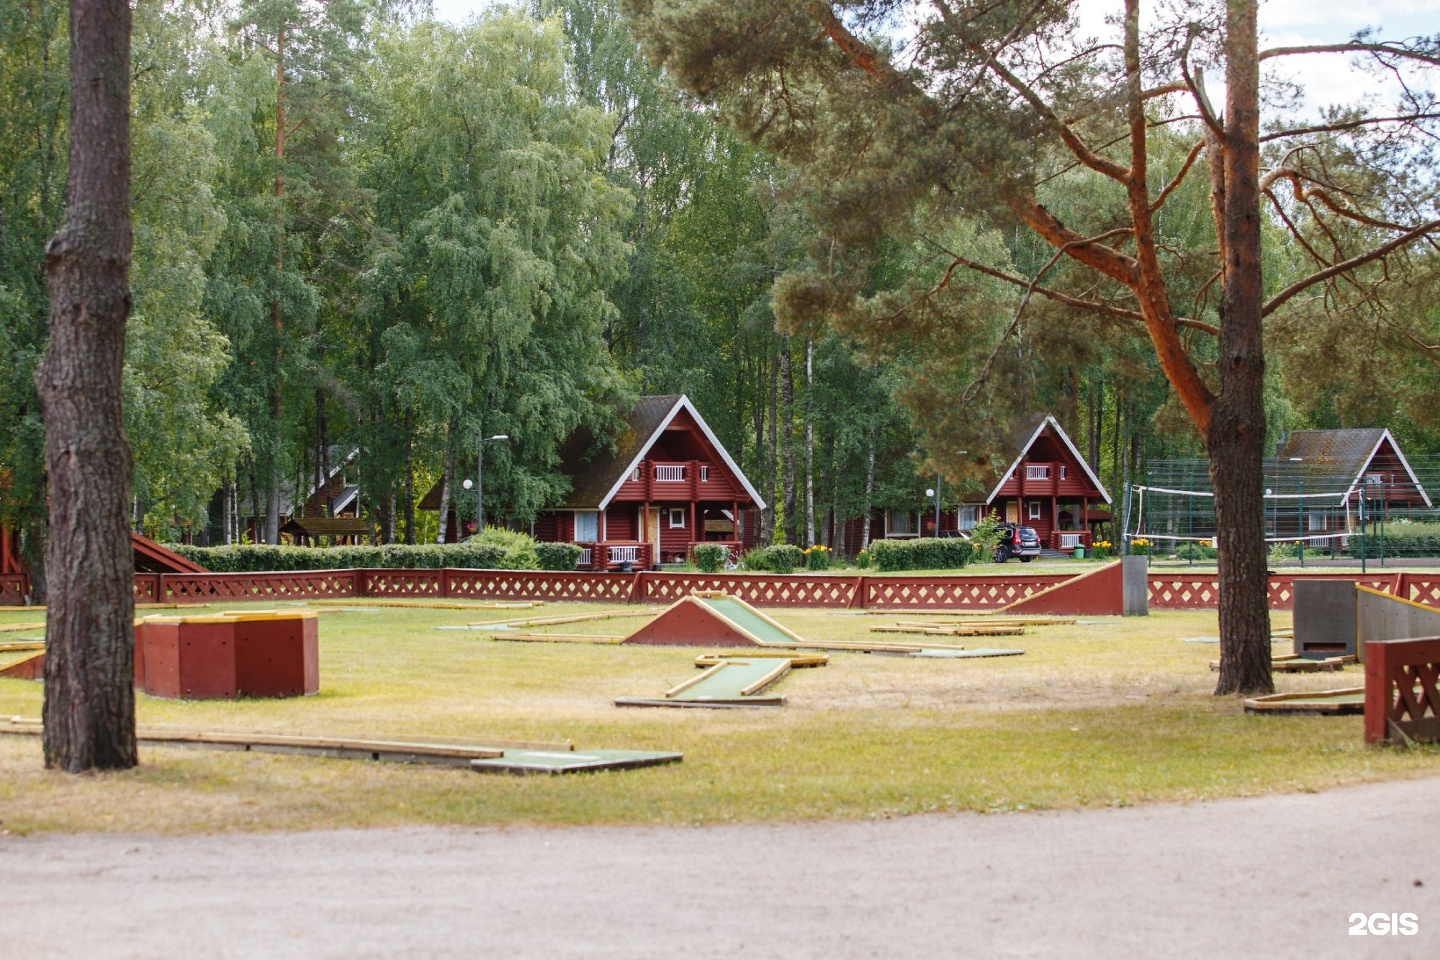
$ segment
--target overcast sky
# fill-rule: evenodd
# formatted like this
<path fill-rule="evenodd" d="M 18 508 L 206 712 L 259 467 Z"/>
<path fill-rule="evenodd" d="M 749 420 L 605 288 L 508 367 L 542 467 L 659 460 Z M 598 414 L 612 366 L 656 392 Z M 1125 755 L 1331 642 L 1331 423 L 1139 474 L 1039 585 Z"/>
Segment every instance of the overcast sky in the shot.
<path fill-rule="evenodd" d="M 1440 0 L 1261 0 L 1260 13 L 1263 46 L 1290 46 L 1303 44 L 1343 42 L 1360 29 L 1375 27 L 1381 40 L 1440 34 Z M 1343 55 L 1291 57 L 1280 69 L 1305 86 L 1310 104 L 1322 104 L 1353 100 L 1357 90 L 1381 91 L 1373 80 L 1349 68 Z M 1084 25 L 1090 32 L 1103 33 L 1105 14 L 1122 10 L 1121 0 L 1079 0 Z M 432 0 L 438 17 L 460 22 L 479 10 L 494 4 L 494 0 Z"/>

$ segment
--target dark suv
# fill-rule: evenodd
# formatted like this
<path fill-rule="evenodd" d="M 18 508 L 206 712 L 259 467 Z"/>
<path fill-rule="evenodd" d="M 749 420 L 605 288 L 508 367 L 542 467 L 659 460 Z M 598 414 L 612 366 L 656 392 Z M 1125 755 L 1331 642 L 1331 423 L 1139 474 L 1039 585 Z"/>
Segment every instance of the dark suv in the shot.
<path fill-rule="evenodd" d="M 994 558 L 996 562 L 1004 562 L 1012 557 L 1017 557 L 1023 562 L 1028 562 L 1040 555 L 1041 547 L 1037 532 L 1030 526 L 1004 525 L 1001 538 L 997 546 Z"/>

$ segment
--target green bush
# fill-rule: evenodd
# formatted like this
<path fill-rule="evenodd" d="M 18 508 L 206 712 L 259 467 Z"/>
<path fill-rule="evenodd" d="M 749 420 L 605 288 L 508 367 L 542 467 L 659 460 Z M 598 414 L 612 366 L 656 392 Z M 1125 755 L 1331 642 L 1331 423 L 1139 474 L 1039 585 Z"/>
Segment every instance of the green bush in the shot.
<path fill-rule="evenodd" d="M 872 558 L 869 549 L 860 551 L 855 560 L 855 564 L 858 569 L 867 569 L 870 567 Z"/>
<path fill-rule="evenodd" d="M 479 546 L 498 548 L 503 551 L 503 569 L 540 569 L 539 559 L 535 549 L 536 542 L 529 534 L 500 528 L 487 526 L 481 533 L 478 539 Z M 466 544 L 474 543 L 478 538 L 470 537 Z"/>
<path fill-rule="evenodd" d="M 876 568 L 884 572 L 915 570 L 961 569 L 973 561 L 976 554 L 976 548 L 970 541 L 958 538 L 920 538 L 912 540 L 881 540 L 873 542 L 870 547 L 872 561 Z"/>
<path fill-rule="evenodd" d="M 761 572 L 790 573 L 805 562 L 805 554 L 798 546 L 787 544 L 776 544 L 770 546 L 749 551 L 742 557 L 741 564 L 746 570 Z"/>
<path fill-rule="evenodd" d="M 699 570 L 706 573 L 714 573 L 722 570 L 729 556 L 729 549 L 726 545 L 715 543 L 700 543 L 694 549 L 694 561 Z"/>
<path fill-rule="evenodd" d="M 1364 542 L 1364 552 L 1369 557 L 1376 557 L 1382 554 L 1386 557 L 1440 557 L 1440 523 L 1403 521 L 1385 523 L 1382 537 L 1375 527 L 1367 525 L 1367 535 Z M 1349 551 L 1352 556 L 1359 556 L 1360 546 L 1358 535 L 1352 534 L 1349 539 Z"/>
<path fill-rule="evenodd" d="M 540 569 L 555 571 L 574 571 L 583 548 L 571 543 L 536 542 L 533 548 L 538 560 Z"/>
<path fill-rule="evenodd" d="M 828 570 L 831 565 L 832 554 L 830 548 L 819 543 L 803 551 L 805 569 L 812 571 L 821 571 Z"/>
<path fill-rule="evenodd" d="M 805 562 L 805 552 L 798 546 L 791 544 L 776 544 L 766 548 L 767 560 L 770 570 L 776 573 L 791 573 Z"/>
<path fill-rule="evenodd" d="M 972 559 L 976 562 L 985 562 L 992 559 L 1003 535 L 1003 524 L 998 513 L 992 510 L 985 516 L 969 531 L 972 548 Z"/>

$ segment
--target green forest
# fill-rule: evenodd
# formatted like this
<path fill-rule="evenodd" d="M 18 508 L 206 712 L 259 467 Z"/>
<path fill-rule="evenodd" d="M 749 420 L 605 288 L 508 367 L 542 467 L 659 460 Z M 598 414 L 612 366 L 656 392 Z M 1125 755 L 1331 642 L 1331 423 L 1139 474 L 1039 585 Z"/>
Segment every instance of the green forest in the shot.
<path fill-rule="evenodd" d="M 353 451 L 363 513 L 384 544 L 433 540 L 436 520 L 415 507 L 438 478 L 470 475 L 478 436 L 507 435 L 485 451 L 486 515 L 524 522 L 564 494 L 558 450 L 578 426 L 604 436 L 639 394 L 687 393 L 767 501 L 763 537 L 808 546 L 830 525 L 878 506 L 921 505 L 939 473 L 947 503 L 965 495 L 1014 416 L 1053 412 L 1113 492 L 1157 459 L 1203 456 L 1201 438 L 1174 397 L 1151 344 L 1123 314 L 1118 293 L 1061 261 L 1051 245 L 1007 218 L 850 172 L 859 162 L 913 185 L 927 150 L 868 153 L 864 103 L 855 104 L 855 128 L 804 139 L 805 116 L 772 116 L 775 103 L 846 113 L 844 82 L 791 99 L 690 77 L 643 2 L 561 0 L 495 5 L 462 25 L 437 21 L 425 3 L 390 0 L 136 0 L 132 59 L 133 308 L 126 337 L 125 426 L 134 455 L 134 527 L 160 540 L 230 543 L 254 515 L 258 539 L 274 543 L 279 518 Z M 1267 429 L 1386 426 L 1411 455 L 1440 454 L 1440 249 L 1420 235 L 1278 304 L 1265 320 Z M 43 431 L 32 375 L 46 344 L 45 247 L 64 216 L 68 109 L 67 4 L 56 0 L 2 0 L 0 25 L 0 521 L 26 532 L 45 522 Z M 1417 86 L 1404 104 L 1337 104 L 1296 143 L 1282 110 L 1267 124 L 1262 164 L 1279 171 L 1263 215 L 1266 296 L 1394 238 L 1400 226 L 1435 218 L 1434 97 Z M 1159 248 L 1191 353 L 1213 362 L 1215 228 L 1208 177 L 1192 146 L 1197 121 L 1156 101 L 1146 156 Z M 1092 168 L 1052 156 L 1025 156 L 1027 181 L 1057 219 L 1099 237 L 1122 199 Z M 990 148 L 1002 166 L 1025 153 L 1026 131 L 1012 122 Z M 1054 88 L 1065 97 L 1104 79 L 1076 72 Z M 1370 125 L 1389 110 L 1412 121 Z M 884 41 L 884 24 L 853 22 Z"/>

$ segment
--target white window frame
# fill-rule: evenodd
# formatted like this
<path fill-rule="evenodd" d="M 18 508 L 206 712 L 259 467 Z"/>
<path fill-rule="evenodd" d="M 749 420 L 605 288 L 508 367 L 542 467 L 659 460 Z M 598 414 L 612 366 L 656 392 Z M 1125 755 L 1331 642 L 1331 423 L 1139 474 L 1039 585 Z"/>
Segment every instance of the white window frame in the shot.
<path fill-rule="evenodd" d="M 957 508 L 957 530 L 964 531 L 971 530 L 978 522 L 978 515 L 980 508 L 973 505 L 963 505 Z"/>
<path fill-rule="evenodd" d="M 641 478 L 641 468 L 637 465 L 632 471 L 629 477 L 630 481 L 638 482 Z"/>
<path fill-rule="evenodd" d="M 668 524 L 670 529 L 682 529 L 686 528 L 686 510 L 682 507 L 672 507 L 668 509 Z"/>
<path fill-rule="evenodd" d="M 701 483 L 709 481 L 709 469 L 708 465 L 701 465 L 699 468 L 699 479 Z"/>
<path fill-rule="evenodd" d="M 1041 501 L 1033 501 L 1027 501 L 1027 519 L 1032 520 L 1037 520 L 1041 519 L 1042 513 L 1042 505 Z"/>
<path fill-rule="evenodd" d="M 1050 480 L 1050 464 L 1026 464 L 1026 480 Z"/>
<path fill-rule="evenodd" d="M 574 515 L 575 521 L 574 542 L 581 543 L 596 543 L 599 539 L 599 511 L 591 511 L 577 510 Z M 586 531 L 582 531 L 582 517 L 587 518 L 590 522 Z M 591 534 L 586 537 L 586 533 Z"/>
<path fill-rule="evenodd" d="M 1059 466 L 1059 480 L 1067 480 L 1067 465 L 1063 464 Z"/>
<path fill-rule="evenodd" d="M 1328 529 L 1327 522 L 1328 518 L 1324 512 L 1314 512 L 1307 514 L 1306 518 L 1307 532 L 1322 532 Z"/>

